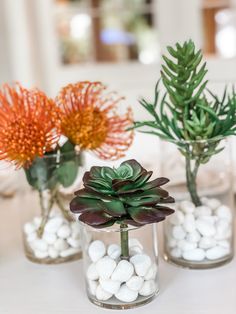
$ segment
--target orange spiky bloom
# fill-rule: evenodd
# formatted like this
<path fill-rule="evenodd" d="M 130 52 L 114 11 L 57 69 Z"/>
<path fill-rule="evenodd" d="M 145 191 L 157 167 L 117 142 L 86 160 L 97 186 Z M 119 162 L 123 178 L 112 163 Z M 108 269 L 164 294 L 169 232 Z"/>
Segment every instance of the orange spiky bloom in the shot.
<path fill-rule="evenodd" d="M 130 108 L 123 116 L 118 115 L 116 111 L 118 103 L 124 98 L 118 97 L 116 93 L 112 92 L 108 93 L 105 92 L 105 86 L 99 82 L 89 82 L 85 81 L 74 84 L 70 84 L 63 88 L 62 89 L 56 99 L 56 103 L 60 106 L 61 110 L 62 133 L 69 138 L 70 141 L 84 150 L 92 150 L 99 158 L 114 160 L 124 156 L 124 152 L 128 149 L 132 142 L 133 136 L 133 131 L 126 131 L 128 127 L 132 126 L 132 113 Z"/>
<path fill-rule="evenodd" d="M 17 168 L 24 167 L 28 167 L 36 157 L 42 157 L 45 152 L 51 151 L 59 139 L 60 135 L 60 119 L 59 110 L 54 101 L 50 99 L 42 92 L 36 89 L 28 90 L 17 84 L 13 87 L 11 87 L 6 84 L 0 90 L 0 160 L 5 160 L 13 163 Z"/>

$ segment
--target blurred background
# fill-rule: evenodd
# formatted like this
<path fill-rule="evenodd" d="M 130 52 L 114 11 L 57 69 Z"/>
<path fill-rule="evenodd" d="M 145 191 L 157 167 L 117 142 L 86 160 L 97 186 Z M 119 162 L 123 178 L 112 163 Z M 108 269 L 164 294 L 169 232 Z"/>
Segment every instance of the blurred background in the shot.
<path fill-rule="evenodd" d="M 36 86 L 42 89 L 53 98 L 62 86 L 68 83 L 83 80 L 100 80 L 126 97 L 127 103 L 134 108 L 135 118 L 142 119 L 146 115 L 137 102 L 141 96 L 152 100 L 154 86 L 159 77 L 161 56 L 167 44 L 172 44 L 192 38 L 198 48 L 202 48 L 208 63 L 208 77 L 211 81 L 210 86 L 220 94 L 226 83 L 234 82 L 236 75 L 236 0 L 119 0 L 113 1 L 101 0 L 0 0 L 0 83 L 18 81 L 27 87 Z M 150 166 L 151 161 L 158 164 L 159 156 L 157 138 L 138 135 L 127 157 L 136 157 Z M 90 165 L 95 162 L 91 156 Z"/>

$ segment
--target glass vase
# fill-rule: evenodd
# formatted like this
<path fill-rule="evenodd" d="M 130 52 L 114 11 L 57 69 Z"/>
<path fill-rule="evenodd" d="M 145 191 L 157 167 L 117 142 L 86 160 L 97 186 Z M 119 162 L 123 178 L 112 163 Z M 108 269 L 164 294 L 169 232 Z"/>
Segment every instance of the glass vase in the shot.
<path fill-rule="evenodd" d="M 84 269 L 87 293 L 89 300 L 98 306 L 110 309 L 128 309 L 143 305 L 153 300 L 158 292 L 158 251 L 157 242 L 156 225 L 148 225 L 138 228 L 130 226 L 115 225 L 104 229 L 96 229 L 80 222 L 82 241 Z"/>
<path fill-rule="evenodd" d="M 74 152 L 46 155 L 42 158 L 37 158 L 31 166 L 25 170 L 26 177 L 28 182 L 34 189 L 38 195 L 39 206 L 40 210 L 38 214 L 32 216 L 32 212 L 30 219 L 25 222 L 23 228 L 23 237 L 25 254 L 28 259 L 34 262 L 44 264 L 56 264 L 75 260 L 81 258 L 81 250 L 80 229 L 78 224 L 69 210 L 69 205 L 70 201 L 73 197 L 71 186 L 73 186 L 73 191 L 80 187 L 80 169 L 83 163 L 82 154 L 75 151 Z"/>
<path fill-rule="evenodd" d="M 171 195 L 175 197 L 176 202 L 175 207 L 176 211 L 164 224 L 164 256 L 166 260 L 177 265 L 189 268 L 197 269 L 212 268 L 222 265 L 230 261 L 233 257 L 233 221 L 234 209 L 233 186 L 233 174 L 229 140 L 227 139 L 216 140 L 168 143 L 164 143 L 163 164 L 163 175 L 167 174 L 170 179 L 169 190 Z"/>

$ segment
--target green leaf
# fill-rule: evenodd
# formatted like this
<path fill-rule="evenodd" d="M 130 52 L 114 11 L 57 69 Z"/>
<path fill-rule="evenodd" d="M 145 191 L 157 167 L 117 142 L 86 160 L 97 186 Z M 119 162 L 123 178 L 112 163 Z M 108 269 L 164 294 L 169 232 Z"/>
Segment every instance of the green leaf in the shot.
<path fill-rule="evenodd" d="M 71 186 L 74 182 L 77 176 L 78 172 L 78 167 L 75 161 L 73 160 L 69 160 L 71 161 L 66 161 L 59 165 L 59 166 L 56 171 L 57 171 L 58 181 L 64 186 L 62 187 L 67 187 Z"/>

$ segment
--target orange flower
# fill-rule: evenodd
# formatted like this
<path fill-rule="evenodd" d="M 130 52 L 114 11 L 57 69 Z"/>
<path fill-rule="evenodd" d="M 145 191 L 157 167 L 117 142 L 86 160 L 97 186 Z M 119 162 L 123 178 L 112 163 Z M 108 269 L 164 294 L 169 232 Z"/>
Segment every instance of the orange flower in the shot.
<path fill-rule="evenodd" d="M 50 99 L 48 99 L 44 93 L 36 89 L 28 90 L 17 84 L 15 88 L 4 85 L 0 91 L 0 160 L 4 160 L 12 162 L 18 167 L 28 167 L 37 156 L 42 157 L 46 151 L 51 151 L 59 139 L 60 133 L 60 126 L 59 111 L 55 103 Z"/>
<path fill-rule="evenodd" d="M 132 125 L 132 118 L 131 109 L 128 109 L 127 113 L 123 116 L 121 116 L 116 113 L 117 105 L 123 99 L 118 97 L 114 92 L 108 93 L 104 93 L 105 87 L 101 82 L 85 82 L 87 81 L 74 84 L 69 84 L 61 90 L 56 100 L 62 111 L 61 117 L 62 127 L 62 133 L 69 138 L 71 142 L 83 149 L 87 150 L 91 150 L 101 158 L 114 160 L 124 156 L 124 151 L 126 151 L 132 143 L 133 135 L 132 131 L 126 131 L 127 128 Z"/>

